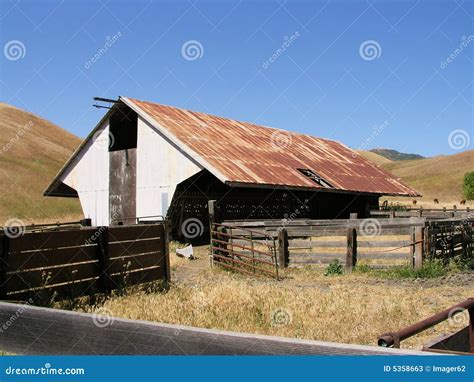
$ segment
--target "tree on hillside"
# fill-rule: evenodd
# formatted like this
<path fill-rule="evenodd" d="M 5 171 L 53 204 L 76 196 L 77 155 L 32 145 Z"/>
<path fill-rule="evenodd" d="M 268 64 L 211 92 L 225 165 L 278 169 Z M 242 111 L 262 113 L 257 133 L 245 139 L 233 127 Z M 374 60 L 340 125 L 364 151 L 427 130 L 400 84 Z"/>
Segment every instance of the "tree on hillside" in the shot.
<path fill-rule="evenodd" d="M 464 195 L 467 200 L 471 200 L 474 199 L 474 171 L 469 172 L 465 173 L 463 187 Z"/>

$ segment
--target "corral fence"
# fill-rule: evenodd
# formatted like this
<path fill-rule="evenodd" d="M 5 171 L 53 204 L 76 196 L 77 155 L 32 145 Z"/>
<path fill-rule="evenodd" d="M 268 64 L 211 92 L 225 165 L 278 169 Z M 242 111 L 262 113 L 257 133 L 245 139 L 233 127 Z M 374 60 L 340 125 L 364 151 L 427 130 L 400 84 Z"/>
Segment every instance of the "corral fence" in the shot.
<path fill-rule="evenodd" d="M 460 218 L 469 218 L 474 216 L 474 212 L 468 207 L 459 210 L 455 204 L 452 208 L 447 208 L 445 207 L 437 209 L 433 208 L 413 207 L 386 208 L 374 209 L 370 210 L 370 216 L 377 218 L 398 218 L 421 217 L 435 220 L 439 219 Z"/>
<path fill-rule="evenodd" d="M 210 233 L 210 252 L 213 265 L 218 265 L 228 269 L 252 275 L 266 275 L 278 279 L 277 245 L 276 244 L 277 238 L 273 235 L 261 231 L 229 225 L 212 223 Z"/>
<path fill-rule="evenodd" d="M 21 232 L 14 235 L 7 229 L 2 230 L 0 238 L 0 299 L 26 301 L 31 299 L 44 304 L 56 298 L 65 298 L 89 295 L 99 292 L 107 292 L 127 286 L 152 281 L 162 281 L 167 284 L 170 276 L 168 251 L 167 224 L 163 222 L 159 224 L 133 225 L 127 226 L 63 228 L 50 230 Z"/>
<path fill-rule="evenodd" d="M 473 224 L 473 220 L 462 220 L 451 219 L 442 221 L 429 221 L 424 231 L 425 249 L 425 257 L 430 260 L 437 259 L 441 259 L 446 263 L 453 258 L 457 258 L 466 263 L 470 262 L 474 265 L 473 253 L 474 249 L 473 244 L 474 237 Z"/>
<path fill-rule="evenodd" d="M 472 259 L 472 220 L 453 219 L 436 222 L 423 218 L 359 219 L 347 219 L 315 220 L 296 219 L 291 221 L 279 220 L 253 221 L 226 221 L 222 224 L 235 229 L 257 230 L 277 239 L 277 260 L 279 267 L 298 266 L 309 264 L 327 264 L 337 259 L 350 270 L 359 262 L 375 268 L 404 265 L 410 264 L 414 267 L 422 267 L 423 260 L 442 257 L 446 262 L 453 258 Z"/>

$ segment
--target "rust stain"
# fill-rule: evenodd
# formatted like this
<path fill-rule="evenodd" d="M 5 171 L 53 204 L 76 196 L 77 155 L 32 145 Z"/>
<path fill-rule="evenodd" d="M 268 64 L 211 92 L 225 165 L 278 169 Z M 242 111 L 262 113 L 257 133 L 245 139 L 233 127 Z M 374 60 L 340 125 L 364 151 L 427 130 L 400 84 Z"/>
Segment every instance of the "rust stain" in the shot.
<path fill-rule="evenodd" d="M 404 196 L 419 196 L 418 192 L 402 183 L 396 178 L 376 166 L 339 142 L 238 121 L 201 113 L 128 98 L 132 102 L 204 159 L 224 176 L 229 183 L 248 184 L 260 184 L 321 189 L 319 185 L 297 171 L 298 168 L 310 169 L 330 183 L 336 190 Z"/>

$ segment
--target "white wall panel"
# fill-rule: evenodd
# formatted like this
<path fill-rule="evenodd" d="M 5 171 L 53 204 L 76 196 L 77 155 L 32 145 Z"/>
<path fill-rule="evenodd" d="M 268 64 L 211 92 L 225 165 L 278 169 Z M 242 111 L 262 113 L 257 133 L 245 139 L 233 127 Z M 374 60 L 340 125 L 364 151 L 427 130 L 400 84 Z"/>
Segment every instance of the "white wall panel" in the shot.
<path fill-rule="evenodd" d="M 137 217 L 151 216 L 156 215 L 166 215 L 167 209 L 171 203 L 177 184 L 200 171 L 202 168 L 191 160 L 184 154 L 180 151 L 147 122 L 140 117 L 138 120 L 137 165 L 137 176 L 136 180 L 137 188 Z"/>
<path fill-rule="evenodd" d="M 90 218 L 93 225 L 109 225 L 109 156 L 108 147 L 109 143 L 108 128 L 108 123 L 104 123 L 94 135 L 94 139 L 89 140 L 74 161 L 64 173 L 61 179 L 62 182 L 76 190 L 79 196 L 81 205 L 85 218 Z"/>

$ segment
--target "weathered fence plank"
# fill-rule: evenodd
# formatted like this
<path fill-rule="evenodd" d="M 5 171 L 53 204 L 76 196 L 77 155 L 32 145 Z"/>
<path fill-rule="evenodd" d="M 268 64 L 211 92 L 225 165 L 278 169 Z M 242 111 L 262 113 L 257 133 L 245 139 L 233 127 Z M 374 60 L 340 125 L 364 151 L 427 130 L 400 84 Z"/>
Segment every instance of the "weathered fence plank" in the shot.
<path fill-rule="evenodd" d="M 19 300 L 31 297 L 42 301 L 54 294 L 59 298 L 77 297 L 73 293 L 82 293 L 109 292 L 114 289 L 143 282 L 163 280 L 165 284 L 169 282 L 169 259 L 164 259 L 168 254 L 168 246 L 165 223 L 141 225 L 112 227 L 69 228 L 65 231 L 57 230 L 41 232 L 28 232 L 16 238 L 2 237 L 1 257 L 2 262 L 0 278 L 0 293 L 3 299 L 12 299 Z"/>

